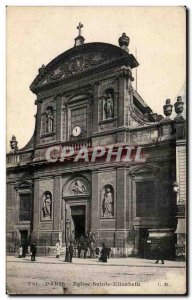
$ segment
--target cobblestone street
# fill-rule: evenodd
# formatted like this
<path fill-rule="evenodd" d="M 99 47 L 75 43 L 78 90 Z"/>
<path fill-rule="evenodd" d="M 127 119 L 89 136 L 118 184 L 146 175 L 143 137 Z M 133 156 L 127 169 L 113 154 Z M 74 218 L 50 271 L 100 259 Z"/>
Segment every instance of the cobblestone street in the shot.
<path fill-rule="evenodd" d="M 37 257 L 36 262 L 31 262 L 29 256 L 20 259 L 13 256 L 7 256 L 7 292 L 10 294 L 150 294 L 185 294 L 185 262 L 181 262 L 165 261 L 164 265 L 160 264 L 156 265 L 154 261 L 135 258 L 110 258 L 107 263 L 102 263 L 95 259 L 84 259 L 74 258 L 72 263 L 66 263 L 62 255 L 58 260 L 54 257 Z"/>

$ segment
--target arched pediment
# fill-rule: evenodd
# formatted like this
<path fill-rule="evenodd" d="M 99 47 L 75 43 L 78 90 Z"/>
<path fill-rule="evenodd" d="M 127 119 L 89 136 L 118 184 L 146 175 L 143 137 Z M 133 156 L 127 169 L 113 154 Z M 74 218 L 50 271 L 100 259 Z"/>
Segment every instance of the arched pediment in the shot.
<path fill-rule="evenodd" d="M 74 197 L 89 196 L 90 194 L 90 184 L 86 177 L 80 176 L 75 176 L 77 177 L 72 177 L 68 179 L 66 183 L 64 184 L 63 189 L 63 197 L 65 198 L 70 197 Z"/>
<path fill-rule="evenodd" d="M 92 98 L 92 94 L 88 93 L 90 94 L 85 93 L 87 94 L 83 93 L 78 93 L 74 95 L 73 95 L 70 97 L 69 98 L 66 102 L 67 104 L 70 103 L 79 101 L 87 99 L 90 100 Z"/>
<path fill-rule="evenodd" d="M 35 93 L 50 86 L 50 85 L 57 84 L 65 80 L 70 78 L 72 79 L 77 76 L 81 74 L 85 74 L 87 71 L 94 70 L 102 65 L 105 65 L 112 62 L 122 59 L 122 63 L 129 65 L 132 68 L 138 66 L 138 62 L 136 60 L 133 55 L 129 54 L 124 50 L 119 47 L 110 44 L 104 43 L 88 43 L 72 48 L 65 52 L 60 55 L 50 62 L 47 66 L 43 66 L 39 69 L 39 73 L 29 88 Z"/>

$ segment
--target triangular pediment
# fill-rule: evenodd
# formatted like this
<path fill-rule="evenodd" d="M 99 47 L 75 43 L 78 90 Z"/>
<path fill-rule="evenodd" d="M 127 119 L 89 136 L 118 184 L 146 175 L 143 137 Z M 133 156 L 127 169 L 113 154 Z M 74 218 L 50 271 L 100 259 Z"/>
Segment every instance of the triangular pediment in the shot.
<path fill-rule="evenodd" d="M 30 181 L 24 180 L 22 181 L 20 181 L 15 184 L 15 188 L 16 190 L 21 189 L 31 189 L 32 187 L 32 183 Z"/>
<path fill-rule="evenodd" d="M 140 165 L 142 166 L 138 166 L 131 169 L 130 174 L 131 175 L 139 175 L 145 173 L 152 173 L 156 174 L 159 170 L 156 166 L 148 165 Z"/>
<path fill-rule="evenodd" d="M 34 93 L 49 86 L 52 84 L 63 82 L 67 79 L 75 77 L 75 78 L 79 75 L 95 69 L 101 66 L 120 59 L 124 59 L 127 64 L 132 68 L 138 66 L 138 64 L 134 57 L 125 51 L 118 47 L 110 44 L 102 43 L 91 43 L 75 47 L 63 53 L 57 57 L 46 66 L 39 69 L 39 73 L 33 82 L 30 88 Z"/>

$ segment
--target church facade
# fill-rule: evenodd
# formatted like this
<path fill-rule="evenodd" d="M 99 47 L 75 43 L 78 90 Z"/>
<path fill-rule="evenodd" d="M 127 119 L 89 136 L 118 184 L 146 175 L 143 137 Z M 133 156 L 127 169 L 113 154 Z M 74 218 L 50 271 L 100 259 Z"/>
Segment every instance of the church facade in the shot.
<path fill-rule="evenodd" d="M 93 236 L 96 244 L 100 246 L 103 242 L 112 248 L 114 255 L 149 257 L 157 245 L 162 244 L 168 259 L 174 259 L 181 251 L 185 252 L 185 168 L 186 164 L 185 121 L 182 115 L 184 101 L 178 96 L 175 106 L 176 118 L 171 118 L 173 106 L 168 98 L 163 108 L 165 117 L 155 114 L 132 86 L 132 70 L 139 65 L 136 59 L 128 50 L 129 40 L 125 33 L 119 38 L 119 46 L 103 43 L 85 43 L 80 31 L 74 47 L 61 54 L 46 65 L 41 67 L 29 89 L 37 96 L 35 103 L 37 109 L 34 134 L 26 146 L 18 150 L 16 137 L 11 139 L 11 152 L 7 154 L 7 250 L 15 250 L 19 243 L 29 243 L 35 239 L 40 252 L 44 246 L 53 246 L 59 238 L 65 246 L 71 236 L 76 240 L 85 235 Z"/>

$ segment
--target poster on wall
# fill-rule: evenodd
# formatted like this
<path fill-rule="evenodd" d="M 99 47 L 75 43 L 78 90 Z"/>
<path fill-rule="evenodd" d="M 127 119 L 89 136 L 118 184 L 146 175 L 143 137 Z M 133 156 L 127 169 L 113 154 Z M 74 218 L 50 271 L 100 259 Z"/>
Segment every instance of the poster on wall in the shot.
<path fill-rule="evenodd" d="M 100 6 L 94 7 L 8 6 L 6 10 L 7 70 L 7 147 L 6 245 L 6 293 L 12 295 L 183 295 L 187 293 L 186 262 L 187 246 L 186 223 L 186 118 L 187 112 L 186 89 L 186 7 L 117 7 Z"/>

